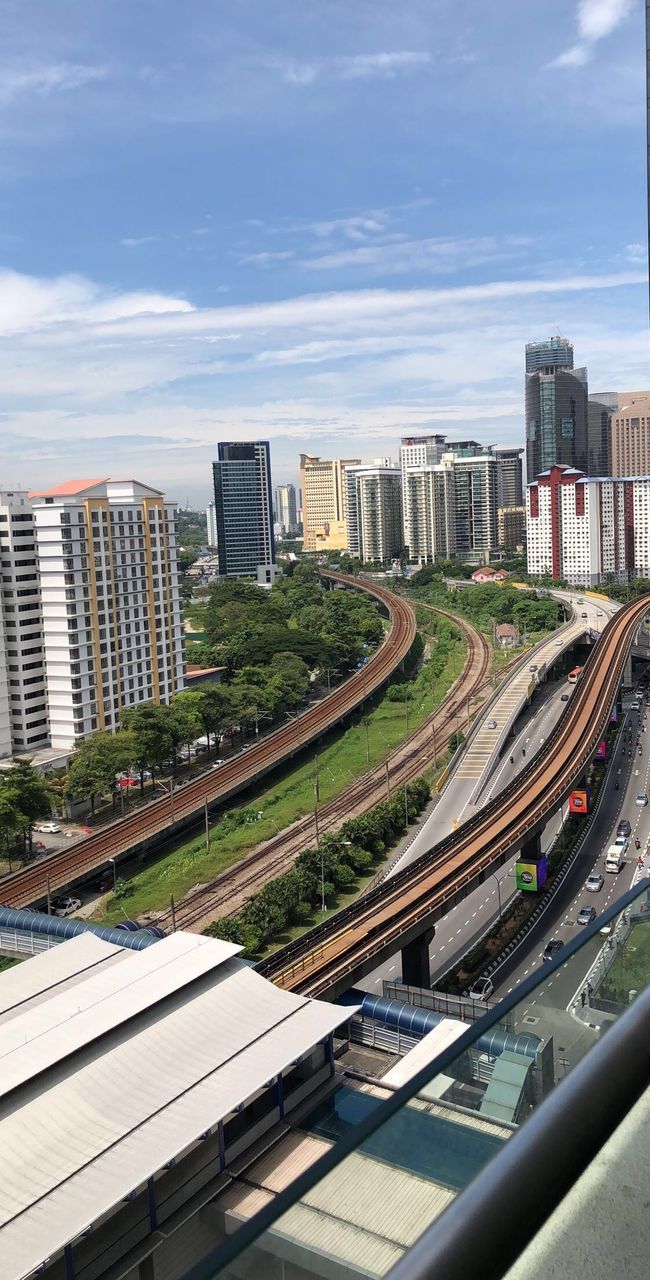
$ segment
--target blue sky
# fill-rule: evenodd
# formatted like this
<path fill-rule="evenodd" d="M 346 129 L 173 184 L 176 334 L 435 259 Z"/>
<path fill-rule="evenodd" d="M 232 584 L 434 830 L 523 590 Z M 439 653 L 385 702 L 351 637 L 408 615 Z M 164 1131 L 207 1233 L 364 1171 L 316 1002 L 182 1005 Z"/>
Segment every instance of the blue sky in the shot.
<path fill-rule="evenodd" d="M 589 365 L 591 390 L 648 387 L 643 0 L 297 0 L 3 0 L 0 10 L 0 419 L 3 429 L 3 484 L 42 485 L 77 475 L 132 474 L 201 505 L 209 498 L 210 464 L 218 439 L 271 438 L 274 481 L 297 480 L 297 454 L 304 448 L 324 456 L 396 456 L 400 434 L 432 429 L 498 443 L 523 442 L 523 344 L 559 331 L 575 341 L 576 362 Z"/>

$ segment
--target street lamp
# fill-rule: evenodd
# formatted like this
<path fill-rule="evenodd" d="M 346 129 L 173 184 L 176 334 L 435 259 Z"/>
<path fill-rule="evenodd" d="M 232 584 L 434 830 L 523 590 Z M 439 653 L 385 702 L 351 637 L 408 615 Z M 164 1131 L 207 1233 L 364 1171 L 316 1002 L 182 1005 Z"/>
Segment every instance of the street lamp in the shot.
<path fill-rule="evenodd" d="M 501 894 L 500 887 L 501 883 L 512 874 L 512 870 L 510 868 L 501 879 L 494 873 L 489 873 L 490 877 L 494 879 L 497 885 L 498 905 L 498 918 L 501 922 L 502 914 Z"/>
<path fill-rule="evenodd" d="M 116 860 L 113 858 L 109 858 L 108 861 L 111 865 L 113 870 L 113 888 L 115 893 L 117 886 L 117 879 Z"/>

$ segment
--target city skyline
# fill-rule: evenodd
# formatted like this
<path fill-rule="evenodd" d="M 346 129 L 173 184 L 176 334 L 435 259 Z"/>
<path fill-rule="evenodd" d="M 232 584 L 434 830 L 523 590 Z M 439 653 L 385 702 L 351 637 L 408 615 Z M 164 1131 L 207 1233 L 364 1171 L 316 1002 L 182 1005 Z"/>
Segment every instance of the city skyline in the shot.
<path fill-rule="evenodd" d="M 25 10 L 4 12 L 1 109 L 3 223 L 0 254 L 5 483 L 48 485 L 65 473 L 83 473 L 88 452 L 108 472 L 118 449 L 123 471 L 146 472 L 159 487 L 203 508 L 208 497 L 203 479 L 218 439 L 271 440 L 275 483 L 296 482 L 295 458 L 302 448 L 322 456 L 396 454 L 399 437 L 436 431 L 506 446 L 522 444 L 521 351 L 525 342 L 566 333 L 589 366 L 591 387 L 646 386 L 647 312 L 642 96 L 644 72 L 641 1 L 614 5 L 607 23 L 588 24 L 585 4 L 549 0 L 542 13 L 522 14 L 519 0 L 503 0 L 499 31 L 479 0 L 468 0 L 461 19 L 445 1 L 406 0 L 398 16 L 386 0 L 336 8 L 336 21 L 278 0 L 271 25 L 260 2 L 244 15 L 200 2 L 187 26 L 168 0 L 159 2 L 156 32 L 123 1 L 75 20 L 74 3 L 52 24 L 44 0 L 31 0 L 29 53 L 21 31 Z M 552 148 L 530 145 L 537 135 L 556 139 Z M 422 125 L 439 116 L 446 121 L 434 134 Z M 608 169 L 616 170 L 617 183 L 602 183 Z"/>

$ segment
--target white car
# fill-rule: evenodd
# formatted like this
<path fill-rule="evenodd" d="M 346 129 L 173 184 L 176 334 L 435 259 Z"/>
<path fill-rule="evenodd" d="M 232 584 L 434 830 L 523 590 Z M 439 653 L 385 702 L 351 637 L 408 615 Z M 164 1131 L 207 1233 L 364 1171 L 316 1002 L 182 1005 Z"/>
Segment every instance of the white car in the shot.
<path fill-rule="evenodd" d="M 42 825 L 37 828 L 39 833 L 46 833 L 53 834 L 60 833 L 61 829 L 60 825 L 54 822 L 50 822 Z"/>
<path fill-rule="evenodd" d="M 637 794 L 635 802 L 637 806 L 642 807 L 646 806 L 648 803 L 648 797 L 645 792 Z"/>
<path fill-rule="evenodd" d="M 488 729 L 492 730 L 497 728 L 497 721 L 494 719 L 492 719 L 488 721 L 487 725 Z"/>
<path fill-rule="evenodd" d="M 73 914 L 81 908 L 81 901 L 77 898 L 68 895 L 67 897 L 55 900 L 51 907 L 54 915 L 60 917 L 65 917 Z"/>
<path fill-rule="evenodd" d="M 493 993 L 494 989 L 493 982 L 487 977 L 484 976 L 477 979 L 470 989 L 468 994 L 470 999 L 474 1000 L 487 1001 Z"/>
<path fill-rule="evenodd" d="M 556 647 L 562 647 L 563 641 L 561 640 L 556 640 L 555 643 Z"/>

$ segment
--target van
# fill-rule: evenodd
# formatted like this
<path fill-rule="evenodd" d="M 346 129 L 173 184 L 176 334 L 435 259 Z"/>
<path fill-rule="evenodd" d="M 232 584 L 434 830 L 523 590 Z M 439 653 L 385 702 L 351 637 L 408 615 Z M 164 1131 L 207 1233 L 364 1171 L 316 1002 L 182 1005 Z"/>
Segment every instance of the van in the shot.
<path fill-rule="evenodd" d="M 605 866 L 606 873 L 618 874 L 621 868 L 621 849 L 614 845 L 607 850 Z"/>

